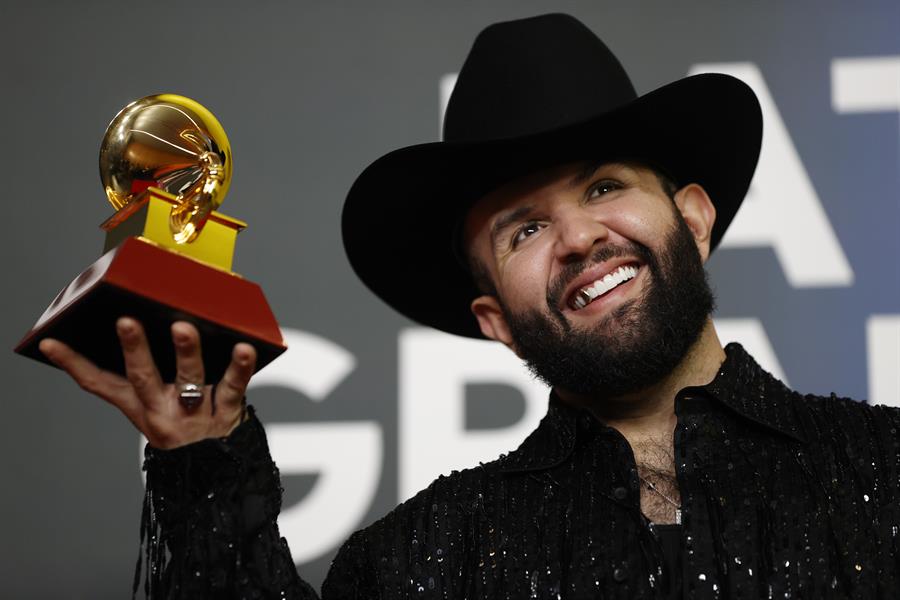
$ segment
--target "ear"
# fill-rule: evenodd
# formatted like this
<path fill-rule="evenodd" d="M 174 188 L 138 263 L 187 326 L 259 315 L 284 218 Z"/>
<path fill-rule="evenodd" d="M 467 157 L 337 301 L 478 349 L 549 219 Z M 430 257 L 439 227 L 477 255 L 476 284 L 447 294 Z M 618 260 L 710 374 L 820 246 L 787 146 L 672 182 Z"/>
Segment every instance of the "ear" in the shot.
<path fill-rule="evenodd" d="M 686 186 L 677 192 L 674 199 L 676 206 L 693 236 L 704 263 L 710 254 L 711 235 L 716 216 L 716 210 L 710 198 L 703 187 L 698 184 L 694 183 Z"/>
<path fill-rule="evenodd" d="M 470 307 L 479 324 L 482 333 L 488 338 L 502 343 L 512 350 L 516 352 L 507 322 L 497 298 L 491 295 L 482 295 L 473 300 Z"/>

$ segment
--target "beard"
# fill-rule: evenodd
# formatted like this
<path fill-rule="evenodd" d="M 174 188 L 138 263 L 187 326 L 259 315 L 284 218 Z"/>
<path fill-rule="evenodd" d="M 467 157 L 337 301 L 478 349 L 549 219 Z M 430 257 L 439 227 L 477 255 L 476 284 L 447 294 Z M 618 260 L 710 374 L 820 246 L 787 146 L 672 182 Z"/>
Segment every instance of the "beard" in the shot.
<path fill-rule="evenodd" d="M 535 310 L 515 315 L 499 300 L 517 351 L 534 375 L 551 387 L 594 398 L 610 398 L 642 390 L 660 381 L 678 365 L 698 338 L 714 306 L 714 298 L 693 236 L 679 213 L 675 212 L 675 225 L 666 237 L 662 249 L 655 253 L 645 246 L 634 242 L 619 246 L 604 246 L 588 259 L 567 265 L 550 286 L 546 299 L 550 314 Z M 637 257 L 647 269 L 649 276 L 640 297 L 621 304 L 588 329 L 574 328 L 558 307 L 566 286 L 589 266 L 615 257 Z"/>

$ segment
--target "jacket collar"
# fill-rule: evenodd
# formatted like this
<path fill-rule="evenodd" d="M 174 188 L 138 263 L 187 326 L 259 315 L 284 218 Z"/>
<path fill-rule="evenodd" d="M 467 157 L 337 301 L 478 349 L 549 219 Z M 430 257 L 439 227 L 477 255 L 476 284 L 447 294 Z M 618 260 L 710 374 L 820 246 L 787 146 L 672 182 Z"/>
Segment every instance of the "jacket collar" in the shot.
<path fill-rule="evenodd" d="M 726 357 L 712 382 L 704 386 L 686 388 L 678 395 L 700 394 L 718 401 L 742 417 L 758 425 L 801 442 L 807 442 L 794 407 L 793 397 L 798 395 L 769 373 L 763 370 L 741 345 L 732 343 L 725 347 Z M 508 472 L 542 470 L 558 465 L 567 459 L 575 447 L 579 420 L 594 420 L 588 412 L 565 405 L 551 390 L 548 411 L 538 426 L 523 442 L 518 449 L 501 459 L 499 465 L 501 471 Z"/>
<path fill-rule="evenodd" d="M 548 411 L 535 430 L 530 433 L 517 450 L 500 459 L 500 471 L 508 472 L 540 470 L 555 466 L 565 461 L 570 455 L 575 445 L 578 418 L 585 416 L 592 418 L 587 412 L 576 409 L 563 403 L 553 391 L 551 391 Z"/>
<path fill-rule="evenodd" d="M 739 415 L 759 425 L 803 443 L 807 442 L 800 419 L 796 412 L 795 406 L 800 396 L 775 377 L 761 368 L 739 343 L 731 343 L 725 347 L 726 357 L 713 381 L 708 385 L 697 388 L 687 388 L 683 392 L 693 389 L 698 389 L 727 406 Z"/>

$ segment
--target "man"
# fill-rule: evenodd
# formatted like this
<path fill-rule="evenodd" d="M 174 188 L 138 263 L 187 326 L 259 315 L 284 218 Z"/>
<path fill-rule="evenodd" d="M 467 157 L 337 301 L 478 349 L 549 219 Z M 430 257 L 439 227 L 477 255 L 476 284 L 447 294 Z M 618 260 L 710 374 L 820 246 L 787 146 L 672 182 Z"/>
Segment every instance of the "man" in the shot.
<path fill-rule="evenodd" d="M 345 205 L 343 231 L 349 260 L 364 283 L 403 314 L 448 332 L 502 341 L 553 387 L 547 416 L 519 449 L 495 461 L 440 479 L 373 525 L 353 535 L 340 550 L 323 589 L 323 598 L 889 598 L 900 593 L 900 411 L 833 398 L 801 397 L 766 373 L 737 344 L 722 348 L 709 317 L 714 303 L 702 269 L 748 190 L 762 136 L 760 110 L 750 89 L 728 76 L 707 75 L 684 79 L 638 98 L 617 60 L 591 32 L 569 16 L 549 15 L 491 26 L 479 36 L 461 72 L 447 112 L 444 142 L 401 149 L 377 160 L 356 180 Z M 281 494 L 261 426 L 242 400 L 256 354 L 250 346 L 238 345 L 224 380 L 208 390 L 199 406 L 179 399 L 179 391 L 204 380 L 197 330 L 183 322 L 172 326 L 179 371 L 175 384 L 162 384 L 139 323 L 124 317 L 118 324 L 129 378 L 101 372 L 58 342 L 45 340 L 40 347 L 84 387 L 117 405 L 148 438 L 145 517 L 149 592 L 152 597 L 315 597 L 298 576 L 276 526 Z"/>

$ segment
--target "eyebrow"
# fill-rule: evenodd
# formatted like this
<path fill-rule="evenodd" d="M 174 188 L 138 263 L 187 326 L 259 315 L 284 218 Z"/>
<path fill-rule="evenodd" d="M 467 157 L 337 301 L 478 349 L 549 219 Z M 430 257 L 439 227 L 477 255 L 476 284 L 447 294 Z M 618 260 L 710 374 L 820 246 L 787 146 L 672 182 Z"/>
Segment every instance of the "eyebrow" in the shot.
<path fill-rule="evenodd" d="M 568 185 L 573 188 L 581 186 L 589 180 L 600 168 L 606 164 L 609 164 L 609 161 L 593 160 L 585 163 L 581 170 L 573 176 Z"/>
<path fill-rule="evenodd" d="M 534 209 L 533 205 L 526 205 L 518 208 L 498 218 L 491 228 L 490 237 L 492 246 L 496 246 L 498 237 L 506 229 L 517 222 L 522 220 L 531 213 Z M 572 188 L 580 187 L 594 176 L 597 171 L 606 164 L 610 164 L 609 161 L 599 160 L 592 160 L 586 162 L 582 168 L 570 179 L 569 186 Z"/>
<path fill-rule="evenodd" d="M 533 212 L 534 208 L 533 205 L 523 205 L 498 218 L 492 226 L 490 235 L 492 246 L 496 246 L 497 239 L 503 231 Z"/>

